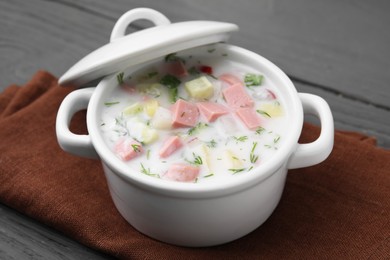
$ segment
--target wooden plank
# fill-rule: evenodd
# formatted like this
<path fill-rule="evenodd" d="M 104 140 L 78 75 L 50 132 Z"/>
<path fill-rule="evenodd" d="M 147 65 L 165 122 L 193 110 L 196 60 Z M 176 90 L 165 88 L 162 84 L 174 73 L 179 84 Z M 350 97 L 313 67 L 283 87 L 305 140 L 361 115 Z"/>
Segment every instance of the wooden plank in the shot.
<path fill-rule="evenodd" d="M 199 1 L 171 1 L 171 5 L 165 5 L 160 2 L 147 0 L 142 5 L 160 10 L 174 21 L 197 19 L 210 19 L 230 21 L 241 25 L 241 31 L 233 35 L 231 42 L 255 51 L 270 59 L 287 72 L 291 77 L 299 82 L 305 82 L 307 92 L 314 93 L 321 90 L 324 94 L 345 97 L 351 102 L 351 112 L 360 110 L 359 104 L 366 104 L 368 109 L 373 108 L 373 113 L 358 117 L 354 122 L 351 115 L 346 121 L 347 114 L 334 111 L 336 122 L 349 122 L 336 125 L 355 130 L 361 130 L 360 121 L 368 122 L 363 130 L 377 135 L 382 146 L 387 143 L 384 138 L 390 134 L 387 127 L 383 127 L 383 122 L 387 122 L 390 109 L 387 104 L 389 90 L 385 86 L 390 73 L 382 73 L 378 78 L 377 71 L 361 69 L 343 65 L 343 69 L 336 69 L 338 73 L 333 73 L 325 80 L 324 68 L 332 65 L 324 63 L 318 64 L 317 60 L 325 60 L 321 57 L 306 59 L 298 58 L 299 55 L 307 57 L 312 54 L 335 58 L 354 64 L 344 51 L 338 47 L 338 40 L 331 49 L 333 41 L 327 42 L 327 48 L 317 42 L 307 40 L 309 33 L 315 32 L 316 39 L 325 40 L 316 34 L 324 35 L 324 30 L 333 30 L 332 23 L 319 26 L 319 32 L 308 26 L 304 31 L 296 29 L 296 24 L 290 21 L 299 11 L 295 5 L 301 4 L 302 14 L 316 10 L 323 5 L 313 7 L 311 0 L 307 5 L 300 1 L 292 5 L 284 2 L 278 3 L 260 1 L 255 3 L 251 3 L 250 8 L 235 1 L 214 1 L 210 3 Z M 28 1 L 0 2 L 0 8 L 4 22 L 1 27 L 0 41 L 1 39 L 0 51 L 5 58 L 1 64 L 3 89 L 7 83 L 24 83 L 36 70 L 47 68 L 58 77 L 83 56 L 107 42 L 112 28 L 117 18 L 128 9 L 138 6 L 136 1 L 129 4 L 125 1 L 120 1 L 114 5 L 106 1 L 94 1 L 93 4 L 87 1 L 62 1 L 50 2 L 34 0 Z M 353 20 L 372 5 L 361 3 L 350 8 L 343 7 L 344 12 Z M 361 82 L 353 78 L 346 79 L 343 72 L 369 80 L 376 85 L 370 85 L 370 90 L 358 87 Z M 323 7 L 329 14 L 329 9 L 340 7 L 341 3 L 332 2 Z M 304 20 L 313 25 L 321 23 L 312 14 Z M 328 99 L 332 107 L 339 107 L 343 99 Z M 379 10 L 371 13 L 382 22 L 386 19 Z M 367 60 L 367 66 L 384 68 L 386 64 L 373 64 L 374 60 Z M 350 31 L 349 23 L 342 19 L 341 24 L 346 33 Z M 359 47 L 362 56 L 372 50 Z M 348 40 L 356 38 L 351 33 L 346 35 Z M 335 60 L 332 67 L 341 67 Z M 384 31 L 383 35 L 384 43 L 388 39 Z M 386 62 L 390 62 L 390 58 L 383 56 Z M 355 87 L 351 87 L 349 83 L 358 83 Z M 294 50 L 289 50 L 287 46 L 293 46 Z M 385 9 L 386 5 L 382 6 L 377 9 Z M 249 19 L 243 19 L 243 13 Z M 382 31 L 374 32 L 379 35 Z M 351 82 L 343 85 L 344 81 Z M 259 30 L 259 34 L 252 33 Z M 340 50 L 339 54 L 333 51 Z M 334 38 L 332 34 L 327 37 Z"/>
<path fill-rule="evenodd" d="M 60 5 L 56 3 L 36 0 L 24 1 L 0 1 L 0 14 L 2 18 L 2 22 L 0 26 L 0 56 L 3 58 L 0 64 L 1 78 L 1 84 L 3 88 L 8 84 L 13 83 L 22 84 L 27 81 L 37 70 L 46 69 L 58 76 L 59 76 L 78 60 L 93 50 L 108 42 L 109 33 L 112 28 L 113 24 L 104 19 L 93 14 L 87 13 L 82 10 Z"/>
<path fill-rule="evenodd" d="M 390 148 L 390 126 L 389 122 L 390 116 L 390 112 L 363 102 L 358 101 L 338 94 L 317 88 L 314 88 L 309 85 L 304 84 L 300 82 L 293 81 L 296 87 L 299 92 L 309 93 L 317 95 L 325 99 L 328 103 L 332 111 L 335 123 L 335 128 L 344 130 L 361 132 L 369 136 L 376 136 L 378 146 Z M 314 123 L 318 125 L 319 121 L 312 118 L 305 118 L 306 121 Z"/>
<path fill-rule="evenodd" d="M 109 259 L 109 256 L 102 254 L 84 246 L 68 238 L 54 230 L 35 221 L 1 204 L 0 205 L 0 258 L 9 260 L 28 259 Z"/>
<path fill-rule="evenodd" d="M 161 11 L 174 21 L 205 19 L 227 21 L 240 25 L 240 31 L 232 37 L 231 43 L 247 48 L 263 55 L 276 63 L 291 76 L 326 87 L 372 104 L 374 106 L 390 108 L 390 93 L 387 89 L 390 78 L 390 53 L 387 48 L 390 44 L 390 31 L 385 25 L 390 24 L 390 2 L 385 0 L 372 2 L 362 1 L 328 1 L 324 2 L 307 0 L 285 1 L 252 1 L 247 4 L 237 1 L 174 0 L 168 4 L 164 1 L 146 0 L 137 5 L 137 1 L 119 1 L 114 4 L 106 1 L 98 4 L 91 4 L 87 1 L 78 1 L 75 5 L 109 17 L 117 17 L 128 9 L 140 6 L 150 7 Z M 62 2 L 70 4 L 74 1 L 67 0 Z"/>

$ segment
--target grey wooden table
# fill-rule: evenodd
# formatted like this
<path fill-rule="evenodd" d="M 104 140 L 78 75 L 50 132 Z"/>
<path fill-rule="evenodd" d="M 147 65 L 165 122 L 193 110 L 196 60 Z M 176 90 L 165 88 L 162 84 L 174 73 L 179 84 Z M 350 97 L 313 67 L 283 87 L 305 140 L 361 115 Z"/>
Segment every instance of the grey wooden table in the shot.
<path fill-rule="evenodd" d="M 296 0 L 244 0 L 240 1 L 232 0 L 175 0 L 169 1 L 141 0 L 94 1 L 90 0 L 75 1 L 69 0 L 0 0 L 0 91 L 12 83 L 23 85 L 37 70 L 44 69 L 59 77 L 78 60 L 93 50 L 107 43 L 113 26 L 118 17 L 126 11 L 136 7 L 149 7 L 161 11 L 174 22 L 188 20 L 217 20 L 235 23 L 240 26 L 240 31 L 233 34 L 230 43 L 252 50 L 271 60 L 289 75 L 298 91 L 321 95 L 330 105 L 334 116 L 336 129 L 356 130 L 377 138 L 379 146 L 390 149 L 390 1 L 384 0 L 364 1 L 338 0 L 330 1 Z M 0 204 L 0 259 L 104 259 L 109 257 L 85 247 L 52 229 Z M 148 25 L 141 23 L 133 26 L 132 30 Z"/>

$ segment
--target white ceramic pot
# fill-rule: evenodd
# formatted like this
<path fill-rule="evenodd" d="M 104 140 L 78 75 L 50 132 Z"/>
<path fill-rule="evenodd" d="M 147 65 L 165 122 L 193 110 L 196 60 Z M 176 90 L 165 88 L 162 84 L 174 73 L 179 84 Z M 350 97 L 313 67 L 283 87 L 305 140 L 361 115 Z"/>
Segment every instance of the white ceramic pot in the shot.
<path fill-rule="evenodd" d="M 217 245 L 237 239 L 251 232 L 265 222 L 277 206 L 283 191 L 288 170 L 317 164 L 326 159 L 332 150 L 334 131 L 332 114 L 326 102 L 320 97 L 309 94 L 298 93 L 289 78 L 275 65 L 257 54 L 239 47 L 221 43 L 215 43 L 214 48 L 228 54 L 229 59 L 246 64 L 261 71 L 280 88 L 290 128 L 282 146 L 278 150 L 273 157 L 249 174 L 237 176 L 232 182 L 195 184 L 174 182 L 157 179 L 141 174 L 129 174 L 129 167 L 116 156 L 107 146 L 100 131 L 100 116 L 104 100 L 117 85 L 116 74 L 125 65 L 127 57 L 120 59 L 121 66 L 108 59 L 108 66 L 98 73 L 90 69 L 65 74 L 61 82 L 82 83 L 102 75 L 108 75 L 94 88 L 79 89 L 69 94 L 62 103 L 57 116 L 56 130 L 59 144 L 67 152 L 82 156 L 101 159 L 112 198 L 119 212 L 134 228 L 147 235 L 158 240 L 178 245 L 197 247 Z M 156 11 L 148 9 L 135 9 L 124 15 L 115 26 L 112 35 L 112 43 L 116 39 L 124 36 L 125 27 L 134 20 L 142 18 L 150 20 L 163 29 L 170 25 L 169 20 Z M 321 123 L 321 134 L 317 140 L 308 144 L 297 144 L 302 129 L 304 113 L 318 117 Z M 89 135 L 77 135 L 69 131 L 69 122 L 74 113 L 87 107 L 87 124 Z M 158 52 L 151 56 L 146 51 L 140 54 L 137 61 L 128 68 L 122 70 L 127 75 L 164 54 L 162 50 L 165 45 L 161 44 Z M 208 35 L 207 40 L 201 40 L 194 44 L 182 44 L 173 51 L 184 50 L 196 56 L 201 48 L 196 46 L 219 41 L 218 37 L 211 40 Z M 85 60 L 75 65 L 76 69 L 84 66 Z M 98 54 L 99 58 L 104 59 L 104 55 Z M 172 52 L 171 46 L 165 52 Z"/>

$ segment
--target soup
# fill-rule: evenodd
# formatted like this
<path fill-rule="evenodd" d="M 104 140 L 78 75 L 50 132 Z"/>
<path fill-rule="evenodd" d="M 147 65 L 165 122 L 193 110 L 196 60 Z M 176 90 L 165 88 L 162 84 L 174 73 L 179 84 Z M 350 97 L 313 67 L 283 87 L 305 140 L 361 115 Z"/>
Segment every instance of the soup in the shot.
<path fill-rule="evenodd" d="M 273 156 L 283 142 L 283 137 L 287 127 L 283 101 L 277 89 L 265 74 L 247 66 L 230 60 L 226 53 L 218 53 L 211 47 L 206 47 L 202 56 L 194 56 L 183 53 L 174 53 L 125 77 L 122 72 L 117 75 L 118 85 L 104 103 L 101 118 L 101 130 L 107 144 L 114 153 L 129 166 L 129 174 L 144 174 L 154 177 L 173 181 L 197 183 L 207 181 L 222 181 L 243 174 L 250 174 Z"/>

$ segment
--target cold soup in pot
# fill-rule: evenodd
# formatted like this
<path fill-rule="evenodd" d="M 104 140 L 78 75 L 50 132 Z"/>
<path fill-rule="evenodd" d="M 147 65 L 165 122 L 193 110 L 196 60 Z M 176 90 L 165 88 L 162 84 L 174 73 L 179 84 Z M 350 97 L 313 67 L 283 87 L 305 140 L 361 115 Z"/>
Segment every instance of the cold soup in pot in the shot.
<path fill-rule="evenodd" d="M 122 73 L 116 74 L 118 85 L 104 103 L 101 118 L 101 130 L 107 144 L 116 156 L 128 164 L 129 170 L 128 174 L 145 174 L 152 177 L 181 182 L 190 182 L 221 181 L 243 174 L 253 174 L 254 169 L 261 166 L 275 154 L 282 143 L 286 130 L 286 112 L 277 87 L 263 72 L 229 59 L 229 55 L 213 48 L 204 48 L 204 55 L 195 56 L 178 53 L 173 53 L 150 65 L 126 76 Z"/>

